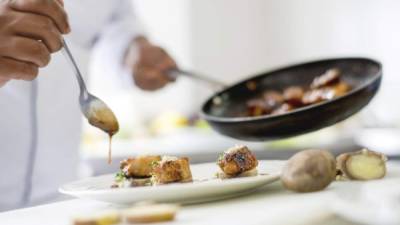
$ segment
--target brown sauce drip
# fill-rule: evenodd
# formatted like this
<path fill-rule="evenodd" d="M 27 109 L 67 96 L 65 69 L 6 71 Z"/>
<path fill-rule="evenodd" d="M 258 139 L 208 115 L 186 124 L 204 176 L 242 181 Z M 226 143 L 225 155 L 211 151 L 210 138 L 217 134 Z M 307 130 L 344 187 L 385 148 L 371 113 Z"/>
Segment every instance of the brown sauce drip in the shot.
<path fill-rule="evenodd" d="M 112 160 L 111 154 L 112 152 L 112 139 L 113 135 L 117 133 L 119 129 L 119 124 L 117 119 L 112 111 L 104 103 L 99 100 L 94 105 L 89 113 L 87 117 L 90 124 L 102 130 L 108 134 L 109 138 L 108 162 L 108 164 L 111 164 Z"/>
<path fill-rule="evenodd" d="M 112 162 L 112 140 L 113 134 L 109 133 L 109 143 L 108 158 L 108 164 L 111 164 Z"/>

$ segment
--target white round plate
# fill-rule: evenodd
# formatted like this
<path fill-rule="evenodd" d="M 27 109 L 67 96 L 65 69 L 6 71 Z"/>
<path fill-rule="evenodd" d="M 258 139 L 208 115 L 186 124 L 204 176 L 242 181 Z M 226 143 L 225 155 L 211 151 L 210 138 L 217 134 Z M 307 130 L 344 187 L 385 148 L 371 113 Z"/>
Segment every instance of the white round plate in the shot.
<path fill-rule="evenodd" d="M 251 177 L 243 177 L 227 179 L 214 179 L 216 172 L 220 171 L 218 167 L 215 163 L 208 163 L 191 165 L 191 169 L 194 183 L 177 183 L 155 186 L 116 188 L 110 188 L 113 182 L 114 174 L 93 177 L 63 185 L 59 190 L 62 193 L 80 198 L 90 199 L 119 204 L 129 204 L 141 201 L 172 202 L 185 203 L 196 203 L 210 201 L 237 196 L 253 191 L 257 188 L 273 182 L 279 180 L 279 175 L 284 161 L 259 161 L 258 170 L 259 175 Z"/>

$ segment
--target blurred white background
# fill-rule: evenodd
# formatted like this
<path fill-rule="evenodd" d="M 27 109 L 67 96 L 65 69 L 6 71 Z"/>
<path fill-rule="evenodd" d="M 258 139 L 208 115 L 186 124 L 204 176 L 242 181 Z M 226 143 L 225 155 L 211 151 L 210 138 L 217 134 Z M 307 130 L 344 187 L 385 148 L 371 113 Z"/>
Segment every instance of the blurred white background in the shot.
<path fill-rule="evenodd" d="M 347 56 L 363 56 L 375 58 L 384 64 L 384 77 L 382 87 L 378 96 L 361 115 L 345 123 L 345 126 L 400 126 L 400 106 L 394 99 L 398 96 L 397 91 L 400 87 L 399 65 L 400 39 L 400 1 L 390 0 L 375 1 L 371 0 L 347 0 L 325 1 L 313 0 L 299 1 L 283 0 L 279 1 L 265 0 L 252 0 L 248 1 L 236 0 L 133 0 L 134 8 L 142 22 L 149 38 L 169 51 L 182 68 L 199 72 L 228 83 L 232 83 L 259 72 L 299 62 L 323 58 Z M 195 83 L 184 78 L 180 79 L 174 84 L 158 92 L 152 93 L 144 92 L 125 84 L 123 89 L 120 81 L 111 82 L 105 78 L 91 74 L 91 89 L 99 96 L 107 101 L 115 110 L 122 123 L 123 131 L 121 135 L 128 138 L 146 136 L 148 127 L 156 117 L 166 113 L 168 118 L 178 123 L 198 111 L 200 105 L 212 91 L 205 85 Z M 86 134 L 97 133 L 92 128 L 86 127 Z"/>

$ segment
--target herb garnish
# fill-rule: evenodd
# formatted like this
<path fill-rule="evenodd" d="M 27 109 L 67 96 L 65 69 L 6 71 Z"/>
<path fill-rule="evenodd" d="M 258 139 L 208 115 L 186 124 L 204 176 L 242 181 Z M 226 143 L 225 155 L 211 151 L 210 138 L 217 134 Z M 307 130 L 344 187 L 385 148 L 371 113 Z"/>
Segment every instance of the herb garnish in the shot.
<path fill-rule="evenodd" d="M 115 177 L 115 181 L 117 182 L 121 182 L 125 180 L 125 178 L 126 178 L 124 173 L 121 169 L 120 171 L 116 173 Z"/>

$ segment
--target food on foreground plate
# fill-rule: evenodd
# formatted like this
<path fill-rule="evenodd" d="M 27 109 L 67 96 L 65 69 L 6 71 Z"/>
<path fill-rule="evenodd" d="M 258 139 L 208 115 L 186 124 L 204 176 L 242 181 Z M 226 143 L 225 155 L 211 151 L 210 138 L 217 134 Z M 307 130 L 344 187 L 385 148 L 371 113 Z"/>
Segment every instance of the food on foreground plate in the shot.
<path fill-rule="evenodd" d="M 161 161 L 161 156 L 157 155 L 143 155 L 132 158 L 129 158 L 120 162 L 120 171 L 116 174 L 114 182 L 111 187 L 114 188 L 125 187 L 148 186 L 152 185 L 150 179 L 152 175 L 154 163 Z"/>
<path fill-rule="evenodd" d="M 192 177 L 190 168 L 189 159 L 185 157 L 180 158 L 168 156 L 139 156 L 134 158 L 130 158 L 122 161 L 120 165 L 120 171 L 116 174 L 115 183 L 111 186 L 112 188 L 125 187 L 147 186 L 171 183 L 176 182 L 188 182 L 192 181 Z"/>
<path fill-rule="evenodd" d="M 161 161 L 154 163 L 153 171 L 151 180 L 154 185 L 160 184 L 164 184 L 176 182 L 192 182 L 192 176 L 190 168 L 189 159 L 186 157 L 178 158 L 176 157 L 164 156 Z"/>
<path fill-rule="evenodd" d="M 122 210 L 112 210 L 92 213 L 86 214 L 83 216 L 79 216 L 74 219 L 74 225 L 110 225 L 119 224 L 125 222 L 130 224 L 143 223 L 151 223 L 171 221 L 174 220 L 176 215 L 180 208 L 178 204 L 163 204 L 147 203 L 145 204 L 138 204 L 130 208 Z"/>
<path fill-rule="evenodd" d="M 342 96 L 351 90 L 351 86 L 340 79 L 341 71 L 336 68 L 328 70 L 323 74 L 315 78 L 309 87 L 295 86 L 291 86 L 286 88 L 281 91 L 273 90 L 266 90 L 261 96 L 251 99 L 246 102 L 247 110 L 244 114 L 247 116 L 251 116 L 274 115 L 286 113 L 298 108 L 317 103 L 334 99 L 334 98 Z"/>
<path fill-rule="evenodd" d="M 108 225 L 119 224 L 121 221 L 121 217 L 118 211 L 110 210 L 111 211 L 106 211 L 93 213 L 88 215 L 86 214 L 82 216 L 79 216 L 74 219 L 74 225 Z"/>
<path fill-rule="evenodd" d="M 342 154 L 337 157 L 337 167 L 339 174 L 337 178 L 339 180 L 347 179 L 356 180 L 366 180 L 379 179 L 383 178 L 386 174 L 386 165 L 387 157 L 383 154 L 366 149 L 362 149 L 362 150 L 355 152 L 346 153 Z"/>
<path fill-rule="evenodd" d="M 150 223 L 170 221 L 174 220 L 175 216 L 179 209 L 179 206 L 174 204 L 158 204 L 154 205 L 150 204 L 150 205 L 135 206 L 129 209 L 123 210 L 122 214 L 125 219 L 127 223 Z"/>
<path fill-rule="evenodd" d="M 284 167 L 282 172 L 281 179 L 283 186 L 290 190 L 297 192 L 309 192 L 318 191 L 323 189 L 329 185 L 335 178 L 336 174 L 336 164 L 334 156 L 328 151 L 324 150 L 318 150 L 313 149 L 309 150 L 306 150 L 299 152 L 294 155 L 289 159 Z"/>
<path fill-rule="evenodd" d="M 257 173 L 256 167 L 258 166 L 258 162 L 255 156 L 247 147 L 242 145 L 238 145 L 227 150 L 220 156 L 217 162 L 218 165 L 224 173 L 216 175 L 221 178 L 225 178 L 241 176 L 248 175 L 256 175 Z"/>

